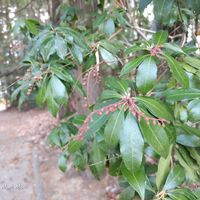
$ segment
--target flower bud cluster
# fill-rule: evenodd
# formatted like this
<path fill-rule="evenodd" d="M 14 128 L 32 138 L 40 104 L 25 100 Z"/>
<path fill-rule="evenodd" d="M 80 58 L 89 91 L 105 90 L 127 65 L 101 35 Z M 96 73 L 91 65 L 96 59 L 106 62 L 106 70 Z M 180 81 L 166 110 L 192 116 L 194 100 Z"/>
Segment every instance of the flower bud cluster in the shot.
<path fill-rule="evenodd" d="M 153 56 L 157 56 L 157 54 L 159 54 L 161 50 L 159 46 L 157 46 L 153 47 L 150 51 L 150 54 Z"/>
<path fill-rule="evenodd" d="M 121 110 L 123 106 L 125 111 L 127 108 L 131 114 L 137 118 L 139 123 L 140 122 L 142 117 L 146 122 L 149 126 L 151 121 L 154 125 L 162 126 L 165 127 L 165 124 L 169 124 L 171 122 L 163 118 L 156 118 L 147 116 L 144 112 L 140 111 L 134 99 L 130 97 L 126 97 L 121 100 L 117 102 L 101 108 L 90 113 L 85 120 L 83 124 L 79 129 L 79 133 L 76 138 L 78 140 L 83 139 L 84 137 L 84 133 L 88 132 L 90 130 L 89 123 L 89 122 L 93 123 L 93 116 L 96 115 L 101 116 L 105 114 L 108 115 L 111 113 L 115 112 L 117 110 Z"/>

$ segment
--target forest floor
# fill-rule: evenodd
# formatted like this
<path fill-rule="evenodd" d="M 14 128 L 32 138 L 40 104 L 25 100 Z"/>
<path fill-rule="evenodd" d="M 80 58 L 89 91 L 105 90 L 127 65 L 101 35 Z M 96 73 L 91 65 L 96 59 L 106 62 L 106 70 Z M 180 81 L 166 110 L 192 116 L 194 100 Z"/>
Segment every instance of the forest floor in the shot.
<path fill-rule="evenodd" d="M 89 170 L 82 172 L 77 172 L 69 162 L 68 166 L 68 173 L 62 173 L 57 166 L 57 160 L 60 150 L 52 148 L 46 144 L 46 139 L 49 132 L 58 122 L 45 110 L 34 109 L 24 112 L 20 112 L 15 109 L 8 109 L 10 110 L 0 112 L 0 191 L 0 200 L 69 200 L 102 200 L 113 199 L 109 197 L 112 192 L 118 188 L 116 181 L 106 175 L 102 178 L 101 182 L 94 179 Z"/>

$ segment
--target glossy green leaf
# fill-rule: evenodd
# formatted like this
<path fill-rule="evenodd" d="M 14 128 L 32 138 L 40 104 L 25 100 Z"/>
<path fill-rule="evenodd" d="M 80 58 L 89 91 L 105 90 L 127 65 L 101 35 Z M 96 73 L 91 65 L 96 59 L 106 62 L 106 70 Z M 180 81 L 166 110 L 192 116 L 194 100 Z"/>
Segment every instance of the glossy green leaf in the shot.
<path fill-rule="evenodd" d="M 52 96 L 57 102 L 61 104 L 65 104 L 67 102 L 68 98 L 68 96 L 65 85 L 55 76 L 51 76 L 53 77 L 51 78 L 49 83 L 51 88 L 51 94 L 49 95 L 53 95 Z"/>
<path fill-rule="evenodd" d="M 196 99 L 192 101 L 188 104 L 187 109 L 189 113 L 189 120 L 193 122 L 197 122 L 200 121 L 200 100 L 198 99 Z"/>
<path fill-rule="evenodd" d="M 195 135 L 199 137 L 200 137 L 200 132 L 198 128 L 194 128 L 187 125 L 186 124 L 176 123 L 176 127 L 180 128 L 181 129 L 186 133 L 190 135 Z"/>
<path fill-rule="evenodd" d="M 99 48 L 100 52 L 101 55 L 106 64 L 110 66 L 116 66 L 118 63 L 118 61 L 116 57 L 111 53 L 105 49 L 103 48 Z"/>
<path fill-rule="evenodd" d="M 192 147 L 200 147 L 200 138 L 195 135 L 191 135 L 181 134 L 177 136 L 176 142 L 185 146 Z"/>
<path fill-rule="evenodd" d="M 162 186 L 163 186 L 165 182 L 167 177 L 170 170 L 171 155 L 171 151 L 170 150 L 169 154 L 166 159 L 161 157 L 158 164 L 158 169 L 156 175 L 156 185 L 158 190 L 160 190 Z"/>
<path fill-rule="evenodd" d="M 64 59 L 67 53 L 67 47 L 65 43 L 65 41 L 62 37 L 57 35 L 56 37 L 55 35 L 55 47 L 54 47 L 58 56 L 62 59 Z"/>
<path fill-rule="evenodd" d="M 125 65 L 121 71 L 120 76 L 121 76 L 125 75 L 129 73 L 139 66 L 144 60 L 144 59 L 148 57 L 150 55 L 144 55 L 142 56 L 141 56 L 137 58 L 132 60 Z"/>
<path fill-rule="evenodd" d="M 179 62 L 172 57 L 168 55 L 165 55 L 165 57 L 169 65 L 171 71 L 175 79 L 179 82 L 186 88 L 190 87 L 189 86 L 189 79 L 187 75 L 182 67 Z"/>
<path fill-rule="evenodd" d="M 162 94 L 167 98 L 165 99 L 175 101 L 186 100 L 191 100 L 196 98 L 200 98 L 200 90 L 196 89 L 175 89 L 173 90 L 168 90 Z"/>
<path fill-rule="evenodd" d="M 148 57 L 150 58 L 147 58 L 142 62 L 138 68 L 136 78 L 136 85 L 139 91 L 143 94 L 145 94 L 153 88 L 156 82 L 157 76 L 157 67 L 155 62 L 153 58 L 152 57 Z"/>
<path fill-rule="evenodd" d="M 169 153 L 169 149 L 170 145 L 168 137 L 166 132 L 164 128 L 160 126 L 150 123 L 150 125 L 148 125 L 146 121 L 143 119 L 141 119 L 140 126 L 140 128 L 142 132 L 146 142 L 151 146 L 152 146 L 155 151 L 160 155 L 165 158 L 167 157 Z"/>
<path fill-rule="evenodd" d="M 168 36 L 168 32 L 164 31 L 160 31 L 156 33 L 153 35 L 153 40 L 154 44 L 159 45 L 164 44 L 167 40 Z"/>
<path fill-rule="evenodd" d="M 121 169 L 122 171 L 123 176 L 133 188 L 140 196 L 142 200 L 144 200 L 145 194 L 146 181 L 146 177 L 145 172 L 143 168 L 141 168 L 137 171 L 133 172 L 134 171 L 129 171 L 124 164 Z"/>
<path fill-rule="evenodd" d="M 170 190 L 175 188 L 181 184 L 183 183 L 181 182 L 183 182 L 185 178 L 185 174 L 184 170 L 181 166 L 177 165 L 173 167 L 170 172 L 168 176 L 164 186 L 164 190 Z"/>
<path fill-rule="evenodd" d="M 177 189 L 173 191 L 168 194 L 172 199 L 173 200 L 197 200 L 197 199 L 191 190 L 185 188 L 183 189 Z"/>
<path fill-rule="evenodd" d="M 184 54 L 184 52 L 179 46 L 172 43 L 165 43 L 164 46 L 165 48 L 172 51 L 176 53 L 179 53 Z"/>
<path fill-rule="evenodd" d="M 105 142 L 111 147 L 115 146 L 119 143 L 120 133 L 122 131 L 124 119 L 124 109 L 119 110 L 115 111 L 108 121 L 105 128 L 104 132 Z"/>
<path fill-rule="evenodd" d="M 115 32 L 115 26 L 114 22 L 112 18 L 110 18 L 105 22 L 104 27 L 104 29 L 103 27 L 104 32 L 110 36 Z"/>
<path fill-rule="evenodd" d="M 144 97 L 138 96 L 140 97 L 136 97 L 136 100 L 141 103 L 154 115 L 159 118 L 163 118 L 167 120 L 173 120 L 173 118 L 174 118 L 169 109 L 164 103 L 159 100 L 154 99 L 150 97 Z"/>
<path fill-rule="evenodd" d="M 200 69 L 200 60 L 196 58 L 188 56 L 186 56 L 185 58 L 184 56 L 184 61 L 191 66 L 197 69 Z"/>
<path fill-rule="evenodd" d="M 168 19 L 170 15 L 174 1 L 175 0 L 161 0 L 163 1 L 157 0 L 153 0 L 154 8 L 154 13 L 156 20 L 160 23 L 162 23 L 166 21 L 166 19 Z"/>
<path fill-rule="evenodd" d="M 123 160 L 126 166 L 131 172 L 133 171 L 137 171 L 140 167 L 142 162 L 143 156 L 144 141 L 143 140 L 138 124 L 135 118 L 129 113 L 124 121 L 123 128 L 120 135 L 120 150 L 122 157 Z"/>

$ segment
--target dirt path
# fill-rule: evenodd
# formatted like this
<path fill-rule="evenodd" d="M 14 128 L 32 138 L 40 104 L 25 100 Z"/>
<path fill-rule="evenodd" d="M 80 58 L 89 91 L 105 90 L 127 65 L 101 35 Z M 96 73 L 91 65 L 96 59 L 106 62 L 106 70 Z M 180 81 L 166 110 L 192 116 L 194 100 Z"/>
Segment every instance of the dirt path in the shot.
<path fill-rule="evenodd" d="M 0 193 L 0 200 L 67 200 L 106 200 L 107 199 L 105 192 L 109 187 L 115 187 L 115 181 L 106 176 L 99 182 L 95 180 L 89 171 L 83 172 L 76 172 L 70 164 L 68 172 L 64 174 L 57 169 L 57 158 L 59 151 L 51 148 L 45 144 L 45 139 L 48 133 L 57 121 L 51 117 L 47 111 L 37 110 L 32 110 L 25 112 L 20 112 L 12 109 L 12 110 L 0 112 Z"/>

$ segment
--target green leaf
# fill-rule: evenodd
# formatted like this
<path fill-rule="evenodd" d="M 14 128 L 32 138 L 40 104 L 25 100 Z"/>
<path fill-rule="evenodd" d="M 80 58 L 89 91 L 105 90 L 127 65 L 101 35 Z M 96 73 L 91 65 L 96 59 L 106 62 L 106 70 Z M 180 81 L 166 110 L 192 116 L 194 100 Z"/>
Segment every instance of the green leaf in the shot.
<path fill-rule="evenodd" d="M 200 138 L 195 135 L 191 135 L 181 134 L 177 136 L 176 142 L 185 146 L 192 147 L 200 147 Z"/>
<path fill-rule="evenodd" d="M 200 99 L 196 99 L 192 101 L 188 104 L 187 109 L 189 113 L 189 120 L 192 122 L 196 122 L 200 121 Z"/>
<path fill-rule="evenodd" d="M 121 171 L 122 159 L 120 158 L 116 158 L 114 157 L 113 159 L 113 157 L 109 159 L 109 175 L 114 176 L 119 176 L 121 175 Z"/>
<path fill-rule="evenodd" d="M 183 189 L 177 189 L 167 194 L 173 199 L 171 200 L 197 200 L 197 199 L 194 194 L 193 194 L 191 190 L 185 188 Z"/>
<path fill-rule="evenodd" d="M 65 154 L 63 154 L 59 157 L 58 161 L 58 165 L 59 169 L 63 172 L 65 172 L 67 168 L 67 158 Z"/>
<path fill-rule="evenodd" d="M 160 155 L 165 158 L 167 157 L 169 153 L 169 149 L 170 145 L 168 137 L 166 132 L 164 128 L 157 125 L 151 124 L 150 122 L 150 125 L 147 125 L 146 121 L 143 119 L 141 119 L 140 126 L 142 132 L 146 142 L 153 147 L 154 150 Z"/>
<path fill-rule="evenodd" d="M 142 56 L 132 60 L 126 64 L 125 65 L 122 69 L 120 75 L 121 76 L 125 75 L 129 73 L 135 69 L 137 67 L 143 62 L 145 58 L 149 57 L 149 55 L 144 55 Z"/>
<path fill-rule="evenodd" d="M 121 131 L 120 138 L 120 150 L 122 157 L 123 160 L 126 166 L 131 172 L 133 171 L 137 171 L 140 167 L 142 162 L 143 156 L 144 141 L 143 140 L 138 124 L 135 118 L 129 113 L 124 121 L 123 126 L 123 130 Z"/>
<path fill-rule="evenodd" d="M 64 60 L 65 57 L 67 53 L 67 47 L 65 43 L 65 40 L 61 37 L 57 35 L 55 37 L 55 47 L 54 47 L 58 56 L 62 59 Z"/>
<path fill-rule="evenodd" d="M 165 43 L 164 46 L 165 48 L 171 50 L 176 53 L 179 53 L 184 54 L 184 51 L 177 45 L 170 43 Z"/>
<path fill-rule="evenodd" d="M 188 56 L 186 56 L 185 58 L 184 56 L 184 61 L 191 66 L 197 69 L 200 69 L 200 60 L 199 59 Z"/>
<path fill-rule="evenodd" d="M 175 89 L 173 90 L 168 90 L 162 94 L 167 98 L 165 99 L 175 101 L 185 100 L 189 100 L 197 98 L 200 98 L 200 90 L 196 89 Z"/>
<path fill-rule="evenodd" d="M 92 151 L 90 155 L 90 168 L 94 176 L 99 179 L 102 174 L 103 174 L 105 167 L 105 156 L 106 156 L 104 152 L 101 150 L 100 145 L 96 140 L 95 140 L 93 144 Z"/>
<path fill-rule="evenodd" d="M 51 93 L 50 96 L 51 94 L 53 98 L 60 104 L 66 104 L 68 99 L 68 96 L 65 85 L 55 76 L 51 76 L 53 77 L 51 78 L 49 83 L 51 88 Z"/>
<path fill-rule="evenodd" d="M 168 55 L 165 55 L 165 57 L 169 65 L 170 69 L 173 74 L 174 78 L 179 82 L 186 88 L 190 87 L 189 86 L 189 79 L 187 75 L 182 67 L 179 62 L 172 57 Z"/>
<path fill-rule="evenodd" d="M 105 113 L 101 113 L 103 114 L 101 115 L 100 116 L 96 114 L 94 115 L 93 115 L 92 119 L 89 123 L 89 129 L 86 134 L 86 136 L 90 137 L 90 135 L 95 136 L 95 134 L 107 121 L 109 117 L 109 115 Z"/>
<path fill-rule="evenodd" d="M 151 0 L 140 0 L 139 3 L 139 8 L 142 13 L 146 7 L 153 1 Z"/>
<path fill-rule="evenodd" d="M 115 99 L 122 99 L 123 96 L 116 92 L 117 91 L 109 90 L 104 90 L 101 95 L 100 99 L 102 100 Z"/>
<path fill-rule="evenodd" d="M 121 168 L 122 173 L 124 178 L 127 179 L 128 182 L 133 188 L 140 196 L 142 200 L 144 200 L 145 194 L 146 181 L 146 177 L 145 172 L 143 168 L 141 168 L 137 171 L 133 172 L 134 171 L 129 171 L 124 164 Z"/>
<path fill-rule="evenodd" d="M 100 47 L 100 49 L 99 47 L 100 53 L 102 57 L 102 58 L 105 62 L 107 65 L 112 66 L 117 66 L 118 62 L 117 58 L 111 53 L 105 49 Z"/>
<path fill-rule="evenodd" d="M 79 63 L 81 64 L 83 61 L 83 55 L 81 49 L 78 45 L 74 45 L 72 49 L 71 50 L 72 53 L 75 58 L 78 62 Z"/>
<path fill-rule="evenodd" d="M 115 32 L 115 26 L 114 22 L 112 18 L 110 18 L 105 22 L 104 27 L 104 29 L 103 27 L 104 32 L 110 36 Z"/>
<path fill-rule="evenodd" d="M 109 77 L 106 81 L 105 85 L 111 89 L 113 89 L 120 93 L 120 94 L 124 94 L 123 95 L 127 93 L 128 89 L 129 86 L 127 81 L 125 80 L 118 79 L 113 77 Z"/>
<path fill-rule="evenodd" d="M 175 188 L 180 185 L 181 185 L 185 178 L 185 174 L 184 170 L 181 166 L 178 165 L 174 166 L 173 170 L 172 168 L 167 178 L 166 182 L 164 186 L 164 190 L 170 190 Z"/>
<path fill-rule="evenodd" d="M 119 200 L 132 200 L 135 195 L 135 192 L 131 186 L 129 186 L 123 190 L 120 194 L 119 196 Z"/>
<path fill-rule="evenodd" d="M 174 117 L 173 116 L 171 113 L 171 112 L 167 106 L 162 102 L 158 100 L 156 100 L 150 97 L 136 97 L 136 100 L 140 102 L 154 115 L 159 118 L 163 118 L 167 120 L 173 120 Z"/>
<path fill-rule="evenodd" d="M 135 45 L 126 49 L 125 50 L 125 54 L 128 54 L 133 53 L 137 51 L 145 50 L 147 49 L 143 46 Z"/>
<path fill-rule="evenodd" d="M 122 130 L 124 119 L 124 109 L 119 110 L 121 111 L 118 110 L 114 112 L 108 121 L 105 128 L 104 133 L 105 141 L 108 145 L 108 146 L 112 147 L 117 145 L 119 141 L 120 135 L 120 133 Z"/>
<path fill-rule="evenodd" d="M 181 129 L 187 133 L 191 135 L 195 135 L 199 137 L 200 137 L 200 133 L 199 129 L 191 127 L 185 124 L 177 123 L 176 122 L 176 127 L 177 127 Z"/>
<path fill-rule="evenodd" d="M 164 31 L 160 31 L 156 33 L 153 35 L 153 40 L 154 44 L 159 45 L 164 44 L 167 40 L 168 36 L 168 32 Z"/>
<path fill-rule="evenodd" d="M 177 149 L 176 150 L 176 156 L 180 164 L 182 165 L 186 172 L 186 177 L 187 177 L 194 182 L 198 180 L 198 178 L 196 174 L 196 170 L 195 170 L 188 165 L 188 164 L 184 159 Z"/>
<path fill-rule="evenodd" d="M 161 0 L 163 1 L 157 0 L 153 0 L 154 7 L 154 11 L 155 19 L 160 23 L 165 22 L 170 16 L 170 15 L 174 1 L 175 0 Z"/>
<path fill-rule="evenodd" d="M 69 142 L 68 147 L 68 152 L 70 153 L 74 153 L 78 151 L 82 146 L 83 145 L 83 141 L 79 140 L 71 140 L 73 141 Z"/>
<path fill-rule="evenodd" d="M 158 190 L 160 190 L 163 185 L 165 182 L 168 174 L 170 170 L 171 153 L 171 151 L 170 151 L 166 159 L 165 159 L 161 157 L 158 164 L 158 169 L 156 175 L 156 185 Z"/>
<path fill-rule="evenodd" d="M 157 76 L 157 67 L 155 62 L 153 58 L 152 57 L 148 57 L 150 58 L 147 58 L 142 62 L 138 68 L 136 78 L 136 86 L 137 86 L 139 91 L 143 94 L 145 94 L 153 88 L 156 82 Z"/>

